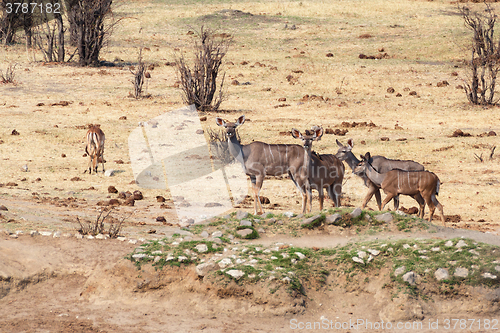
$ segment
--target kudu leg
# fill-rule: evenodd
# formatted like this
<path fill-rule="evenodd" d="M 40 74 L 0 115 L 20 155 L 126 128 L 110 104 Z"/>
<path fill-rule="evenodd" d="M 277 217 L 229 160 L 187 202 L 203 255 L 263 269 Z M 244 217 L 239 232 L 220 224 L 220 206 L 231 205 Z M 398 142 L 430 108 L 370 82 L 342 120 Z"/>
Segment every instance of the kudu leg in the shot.
<path fill-rule="evenodd" d="M 252 186 L 254 197 L 254 205 L 255 215 L 261 215 L 264 213 L 262 207 L 259 194 L 263 183 L 263 177 L 259 176 L 255 177 L 251 177 Z"/>
<path fill-rule="evenodd" d="M 386 197 L 382 203 L 381 210 L 383 210 L 388 202 L 393 199 L 396 195 L 391 193 L 388 193 Z"/>
<path fill-rule="evenodd" d="M 435 195 L 433 193 L 431 196 L 431 200 L 435 207 L 437 207 L 437 208 L 439 212 L 441 217 L 442 225 L 445 226 L 445 218 L 443 210 L 443 206 L 439 203 Z M 434 209 L 431 214 L 431 219 L 434 212 Z"/>
<path fill-rule="evenodd" d="M 381 209 L 381 197 L 379 189 L 373 184 L 372 184 L 369 186 L 369 190 L 364 200 L 363 201 L 361 208 L 364 209 L 374 194 L 375 194 L 377 200 L 377 204 L 380 211 Z"/>
<path fill-rule="evenodd" d="M 336 207 L 340 207 L 341 186 L 343 184 L 335 184 L 335 183 L 326 188 L 329 196 L 333 202 L 335 206 Z"/>

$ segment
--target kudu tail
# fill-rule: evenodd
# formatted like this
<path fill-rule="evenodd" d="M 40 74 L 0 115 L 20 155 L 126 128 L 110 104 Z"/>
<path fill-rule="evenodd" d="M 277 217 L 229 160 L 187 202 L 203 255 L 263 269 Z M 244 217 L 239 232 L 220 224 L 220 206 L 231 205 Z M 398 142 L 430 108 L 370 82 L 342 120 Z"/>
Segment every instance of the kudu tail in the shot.
<path fill-rule="evenodd" d="M 440 187 L 440 182 L 438 178 L 437 182 L 435 192 L 431 197 L 432 200 L 434 205 L 438 206 L 439 202 L 438 202 L 436 197 L 439 193 Z"/>

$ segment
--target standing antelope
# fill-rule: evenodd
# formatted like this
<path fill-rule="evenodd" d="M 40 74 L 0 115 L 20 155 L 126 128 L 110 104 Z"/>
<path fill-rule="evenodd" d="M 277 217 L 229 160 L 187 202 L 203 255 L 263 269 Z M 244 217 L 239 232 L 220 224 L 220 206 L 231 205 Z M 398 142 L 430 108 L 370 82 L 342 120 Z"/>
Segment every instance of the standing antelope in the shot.
<path fill-rule="evenodd" d="M 378 173 L 369 162 L 371 157 L 368 151 L 365 156 L 361 156 L 362 160 L 354 170 L 355 173 L 359 173 L 364 172 L 370 181 L 379 186 L 387 195 L 382 204 L 382 210 L 388 202 L 399 194 L 414 196 L 419 193 L 425 201 L 422 205 L 419 201 L 420 207 L 420 218 L 424 218 L 424 213 L 425 203 L 429 206 L 430 213 L 429 218 L 429 222 L 431 222 L 436 208 L 437 207 L 440 213 L 443 226 L 445 225 L 445 219 L 442 206 L 438 201 L 436 197 L 439 193 L 440 185 L 440 180 L 435 174 L 429 171 L 407 171 L 396 169 L 391 170 L 386 173 Z"/>
<path fill-rule="evenodd" d="M 217 116 L 216 120 L 216 124 L 225 128 L 228 142 L 228 147 L 231 154 L 238 162 L 242 164 L 244 171 L 250 178 L 254 197 L 254 202 L 255 214 L 263 214 L 263 211 L 259 195 L 264 179 L 266 175 L 278 176 L 288 172 L 302 195 L 302 211 L 305 212 L 308 192 L 309 194 L 308 167 L 309 160 L 304 148 L 295 144 L 291 145 L 283 144 L 269 144 L 259 141 L 255 141 L 247 145 L 242 145 L 236 135 L 236 128 L 245 122 L 245 116 L 241 115 L 235 122 L 227 122 Z"/>
<path fill-rule="evenodd" d="M 423 171 L 424 167 L 419 163 L 409 160 L 396 160 L 388 159 L 382 156 L 371 156 L 370 162 L 374 169 L 380 173 L 385 173 L 393 169 L 398 169 L 406 171 Z M 336 141 L 339 148 L 336 157 L 343 161 L 345 161 L 353 171 L 360 162 L 352 152 L 353 144 L 353 140 L 349 139 L 346 146 L 342 145 L 337 139 Z M 380 186 L 376 185 L 368 178 L 364 172 L 360 172 L 356 174 L 363 179 L 365 184 L 369 189 L 369 190 L 363 201 L 361 209 L 364 209 L 371 198 L 375 195 L 379 210 L 382 210 L 380 190 Z M 418 193 L 413 197 L 420 205 L 424 203 L 424 199 Z M 396 211 L 399 207 L 399 196 L 394 196 L 394 207 Z"/>
<path fill-rule="evenodd" d="M 326 188 L 329 196 L 336 207 L 340 207 L 340 197 L 342 190 L 342 185 L 345 169 L 343 164 L 335 155 L 329 154 L 323 154 L 319 155 L 312 151 L 312 140 L 319 140 L 323 134 L 323 128 L 315 128 L 312 133 L 306 130 L 303 137 L 300 132 L 292 128 L 292 136 L 302 140 L 304 148 L 305 149 L 310 160 L 309 169 L 309 177 L 310 189 L 316 189 L 318 192 L 321 211 L 323 209 L 324 195 L 323 188 Z M 309 210 L 312 210 L 312 200 L 310 200 Z M 312 198 L 311 192 L 307 197 Z"/>
<path fill-rule="evenodd" d="M 101 129 L 100 130 L 100 125 L 92 125 L 87 132 L 86 137 L 86 146 L 85 151 L 89 157 L 88 170 L 91 175 L 93 169 L 95 173 L 97 173 L 98 165 L 100 158 L 102 164 L 103 172 L 104 174 L 104 158 L 103 156 L 105 139 L 105 135 Z"/>

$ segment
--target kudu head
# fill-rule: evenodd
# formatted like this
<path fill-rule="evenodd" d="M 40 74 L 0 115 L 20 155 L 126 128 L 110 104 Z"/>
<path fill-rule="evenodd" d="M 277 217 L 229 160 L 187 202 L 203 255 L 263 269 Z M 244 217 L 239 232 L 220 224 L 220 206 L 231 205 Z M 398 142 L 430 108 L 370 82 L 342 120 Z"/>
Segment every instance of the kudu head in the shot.
<path fill-rule="evenodd" d="M 339 160 L 344 161 L 348 159 L 349 159 L 349 155 L 352 154 L 353 143 L 353 139 L 348 139 L 347 144 L 346 146 L 342 145 L 342 144 L 337 138 L 336 142 L 339 147 L 338 151 L 336 154 L 336 156 Z"/>
<path fill-rule="evenodd" d="M 364 156 L 362 155 L 360 155 L 361 160 L 358 164 L 353 171 L 354 174 L 359 175 L 365 174 L 366 172 L 367 165 L 370 163 L 371 155 L 368 151 Z"/>
<path fill-rule="evenodd" d="M 228 139 L 230 139 L 236 136 L 236 128 L 241 125 L 245 122 L 245 117 L 246 116 L 242 115 L 234 123 L 232 122 L 227 122 L 221 118 L 217 117 L 216 120 L 216 124 L 225 128 L 226 130 L 226 135 Z"/>
<path fill-rule="evenodd" d="M 291 131 L 291 133 L 294 138 L 302 140 L 303 146 L 306 151 L 310 151 L 312 148 L 312 142 L 318 140 L 322 137 L 323 133 L 323 129 L 319 127 L 314 127 L 314 131 L 313 129 L 312 131 L 306 130 L 303 136 L 298 130 L 293 128 Z"/>

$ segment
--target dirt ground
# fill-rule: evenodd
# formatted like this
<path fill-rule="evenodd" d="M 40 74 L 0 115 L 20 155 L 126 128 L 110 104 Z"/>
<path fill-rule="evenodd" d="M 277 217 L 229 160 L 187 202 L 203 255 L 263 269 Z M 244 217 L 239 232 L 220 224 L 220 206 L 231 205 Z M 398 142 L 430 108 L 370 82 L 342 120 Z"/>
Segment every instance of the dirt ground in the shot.
<path fill-rule="evenodd" d="M 326 290 L 307 289 L 305 297 L 293 297 L 284 291 L 271 295 L 265 285 L 223 286 L 198 278 L 193 268 L 172 268 L 157 272 L 150 267 L 138 270 L 125 256 L 144 240 L 167 236 L 181 231 L 176 226 L 144 225 L 131 222 L 122 229 L 126 240 L 76 239 L 75 234 L 77 225 L 66 222 L 71 217 L 90 214 L 85 208 L 62 210 L 58 207 L 13 199 L 1 199 L 0 204 L 10 208 L 2 213 L 4 218 L 16 217 L 20 221 L 30 220 L 41 230 L 61 231 L 60 237 L 39 235 L 30 236 L 27 231 L 14 237 L 3 230 L 0 237 L 0 332 L 232 332 L 309 331 L 305 325 L 319 323 L 331 325 L 361 321 L 379 324 L 383 321 L 421 323 L 423 328 L 397 331 L 438 332 L 428 327 L 429 323 L 454 318 L 492 319 L 498 316 L 500 295 L 497 291 L 462 286 L 454 296 L 442 295 L 427 302 L 415 300 L 403 294 L 393 300 L 390 291 L 383 288 L 388 272 L 381 271 L 378 277 L 370 277 L 370 284 L 352 283 L 346 287 L 339 279 L 337 287 Z M 500 246 L 500 239 L 497 234 L 438 227 L 434 233 L 391 233 L 368 236 L 335 236 L 318 233 L 305 233 L 299 237 L 281 235 L 262 238 L 251 242 L 266 246 L 277 242 L 292 243 L 296 246 L 332 247 L 366 239 L 430 238 L 441 239 L 467 237 L 483 242 Z M 379 332 L 388 331 L 359 325 L 357 330 Z M 144 234 L 143 229 L 156 228 L 156 234 Z M 19 230 L 26 229 L 19 223 Z"/>

